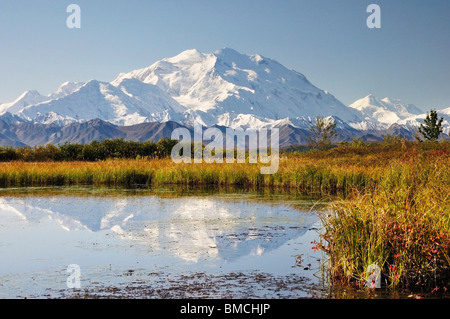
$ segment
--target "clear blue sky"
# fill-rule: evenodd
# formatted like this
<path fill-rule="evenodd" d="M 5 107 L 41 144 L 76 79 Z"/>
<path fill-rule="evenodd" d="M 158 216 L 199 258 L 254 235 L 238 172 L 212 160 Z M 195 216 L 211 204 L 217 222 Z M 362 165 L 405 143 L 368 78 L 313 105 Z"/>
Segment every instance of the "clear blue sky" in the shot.
<path fill-rule="evenodd" d="M 241 0 L 218 1 L 214 0 L 146 0 L 109 1 L 97 0 L 19 0 L 0 0 L 0 102 L 11 102 L 25 90 L 34 89 L 45 95 L 54 92 L 64 81 L 85 81 L 92 79 L 111 81 L 120 73 L 148 66 L 161 58 L 173 56 L 186 49 L 196 48 L 203 52 L 213 52 L 224 47 L 230 47 L 247 54 L 259 53 L 303 74 L 316 86 L 329 91 L 346 105 L 370 93 L 377 96 L 399 98 L 408 103 L 413 103 L 425 110 L 450 106 L 450 1 L 446 0 L 261 0 L 257 1 Z M 68 29 L 66 8 L 71 2 L 81 6 L 81 29 Z M 381 29 L 368 29 L 366 8 L 371 2 L 381 6 Z"/>

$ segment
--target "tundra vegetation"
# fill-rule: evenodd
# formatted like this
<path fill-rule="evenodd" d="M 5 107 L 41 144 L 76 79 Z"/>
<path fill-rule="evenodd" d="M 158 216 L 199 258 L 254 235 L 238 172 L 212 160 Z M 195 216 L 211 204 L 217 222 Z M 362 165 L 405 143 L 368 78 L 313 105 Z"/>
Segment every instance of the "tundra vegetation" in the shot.
<path fill-rule="evenodd" d="M 170 151 L 177 141 L 166 139 L 157 142 L 129 142 L 122 140 L 107 140 L 84 145 L 79 144 L 49 145 L 32 148 L 0 148 L 0 187 L 54 186 L 83 185 L 141 187 L 149 187 L 173 184 L 181 185 L 224 186 L 285 189 L 328 196 L 340 193 L 339 197 L 331 201 L 330 209 L 321 215 L 324 226 L 318 241 L 313 243 L 313 249 L 323 250 L 327 255 L 330 275 L 334 282 L 365 286 L 367 277 L 366 271 L 370 265 L 377 264 L 381 271 L 382 284 L 393 289 L 400 288 L 415 290 L 445 292 L 450 281 L 450 147 L 449 141 L 433 142 L 408 141 L 394 136 L 387 136 L 383 142 L 367 143 L 357 139 L 339 144 L 330 149 L 317 149 L 297 151 L 293 146 L 286 152 L 281 152 L 278 173 L 269 175 L 260 174 L 260 163 L 203 163 L 197 164 L 183 163 L 175 164 L 170 158 Z"/>

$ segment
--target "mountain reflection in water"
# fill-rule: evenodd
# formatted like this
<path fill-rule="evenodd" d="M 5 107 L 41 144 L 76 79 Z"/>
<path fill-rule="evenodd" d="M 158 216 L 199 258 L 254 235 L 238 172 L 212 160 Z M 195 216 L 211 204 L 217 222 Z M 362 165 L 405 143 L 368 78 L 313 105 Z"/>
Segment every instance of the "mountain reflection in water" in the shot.
<path fill-rule="evenodd" d="M 14 222 L 26 225 L 37 225 L 43 221 L 51 221 L 60 228 L 70 232 L 75 231 L 103 232 L 108 231 L 120 238 L 138 244 L 150 254 L 160 251 L 171 254 L 186 261 L 195 263 L 201 260 L 211 260 L 218 259 L 229 261 L 250 255 L 261 255 L 279 247 L 291 239 L 301 236 L 318 219 L 315 214 L 305 213 L 286 205 L 252 202 L 237 199 L 229 200 L 213 197 L 201 197 L 191 196 L 168 198 L 153 196 L 123 197 L 80 197 L 58 196 L 0 197 L 0 215 L 10 214 L 17 217 Z M 7 223 L 8 219 L 3 219 L 3 224 Z"/>

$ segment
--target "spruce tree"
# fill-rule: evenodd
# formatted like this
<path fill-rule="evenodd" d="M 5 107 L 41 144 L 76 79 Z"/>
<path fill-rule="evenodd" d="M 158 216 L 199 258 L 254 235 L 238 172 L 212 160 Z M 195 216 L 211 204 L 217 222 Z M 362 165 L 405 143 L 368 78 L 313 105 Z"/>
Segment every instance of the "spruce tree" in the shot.
<path fill-rule="evenodd" d="M 332 138 L 337 135 L 336 132 L 336 124 L 332 121 L 328 121 L 322 117 L 317 117 L 315 125 L 311 126 L 310 128 L 312 135 L 308 138 L 310 146 L 314 149 L 318 149 L 325 150 L 331 148 L 332 144 L 331 143 Z"/>
<path fill-rule="evenodd" d="M 438 119 L 437 111 L 433 110 L 431 110 L 427 115 L 425 119 L 424 118 L 425 125 L 421 124 L 418 130 L 419 132 L 426 140 L 431 141 L 437 141 L 440 134 L 443 131 L 442 126 L 443 118 Z M 420 138 L 417 139 L 421 140 Z"/>

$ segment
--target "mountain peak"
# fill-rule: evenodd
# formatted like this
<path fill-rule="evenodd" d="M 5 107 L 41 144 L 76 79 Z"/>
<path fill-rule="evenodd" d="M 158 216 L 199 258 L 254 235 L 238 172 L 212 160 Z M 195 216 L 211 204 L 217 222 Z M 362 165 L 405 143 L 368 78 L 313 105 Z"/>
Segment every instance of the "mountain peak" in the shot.
<path fill-rule="evenodd" d="M 369 103 L 377 103 L 380 99 L 374 95 L 372 94 L 368 94 L 368 95 L 358 101 L 365 101 Z"/>
<path fill-rule="evenodd" d="M 379 122 L 385 124 L 392 124 L 423 112 L 414 105 L 410 104 L 405 104 L 399 99 L 387 97 L 380 99 L 371 94 L 370 94 L 365 97 L 356 101 L 348 106 L 358 110 L 367 118 L 375 119 Z"/>
<path fill-rule="evenodd" d="M 30 105 L 38 104 L 50 98 L 43 96 L 36 90 L 28 90 L 23 93 L 14 101 L 10 103 L 7 103 L 0 105 L 0 114 L 7 112 L 14 114 L 26 107 Z"/>
<path fill-rule="evenodd" d="M 38 97 L 44 97 L 36 90 L 28 90 L 24 92 L 16 101 L 18 100 L 29 99 L 34 99 Z"/>
<path fill-rule="evenodd" d="M 253 64 L 258 65 L 263 61 L 266 59 L 261 55 L 259 54 L 255 54 L 249 55 L 243 54 L 231 48 L 225 47 L 225 48 L 218 50 L 214 52 L 214 55 L 221 59 L 225 61 L 231 61 L 240 64 L 246 63 L 248 61 L 252 62 Z"/>
<path fill-rule="evenodd" d="M 57 96 L 59 97 L 67 95 L 75 91 L 85 84 L 84 82 L 75 82 L 67 81 L 60 85 L 60 86 L 56 92 L 55 91 L 55 96 Z"/>
<path fill-rule="evenodd" d="M 175 56 L 157 61 L 148 67 L 121 74 L 110 83 L 91 80 L 86 83 L 74 82 L 64 82 L 50 100 L 19 104 L 10 111 L 26 119 L 37 121 L 42 118 L 48 121 L 55 119 L 81 122 L 97 118 L 121 125 L 135 124 L 150 121 L 162 121 L 175 120 L 185 124 L 202 123 L 209 125 L 234 125 L 243 127 L 271 125 L 275 121 L 286 119 L 296 125 L 306 118 L 334 115 L 345 121 L 359 121 L 358 112 L 344 105 L 332 95 L 318 88 L 309 82 L 305 76 L 259 54 L 247 55 L 226 47 L 211 53 L 203 53 L 195 49 L 186 50 Z"/>
<path fill-rule="evenodd" d="M 173 57 L 163 59 L 163 61 L 166 61 L 172 63 L 181 63 L 179 62 L 188 63 L 194 63 L 203 60 L 206 54 L 202 53 L 196 49 L 190 49 L 184 51 Z"/>
<path fill-rule="evenodd" d="M 217 50 L 213 53 L 216 55 L 243 55 L 234 49 L 228 47 L 224 47 L 224 48 Z"/>

